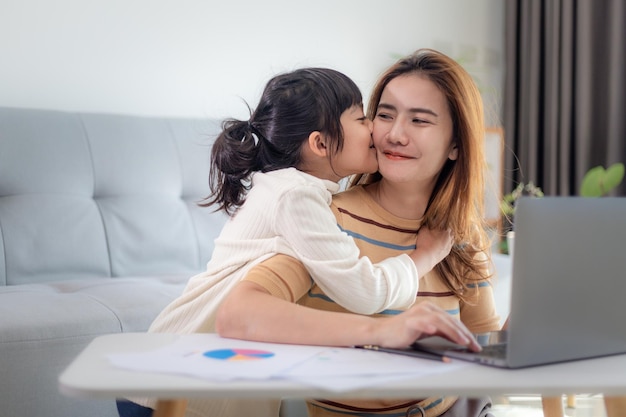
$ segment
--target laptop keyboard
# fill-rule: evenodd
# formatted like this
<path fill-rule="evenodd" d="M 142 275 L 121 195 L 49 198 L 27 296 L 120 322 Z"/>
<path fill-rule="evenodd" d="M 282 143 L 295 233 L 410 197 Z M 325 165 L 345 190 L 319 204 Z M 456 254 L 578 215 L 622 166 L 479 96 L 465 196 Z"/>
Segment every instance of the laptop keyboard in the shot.
<path fill-rule="evenodd" d="M 483 346 L 483 350 L 480 353 L 481 356 L 487 356 L 497 358 L 505 358 L 506 356 L 507 347 L 506 344 L 492 344 L 494 345 Z"/>

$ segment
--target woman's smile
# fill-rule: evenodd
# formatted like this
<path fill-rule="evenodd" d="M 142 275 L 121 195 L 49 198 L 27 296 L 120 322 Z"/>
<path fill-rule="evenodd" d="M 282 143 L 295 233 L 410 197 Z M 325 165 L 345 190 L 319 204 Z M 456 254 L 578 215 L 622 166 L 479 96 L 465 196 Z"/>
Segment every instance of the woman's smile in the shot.
<path fill-rule="evenodd" d="M 388 151 L 384 150 L 381 152 L 387 159 L 392 160 L 396 160 L 394 161 L 400 160 L 415 159 L 414 157 L 409 155 L 393 151 Z"/>

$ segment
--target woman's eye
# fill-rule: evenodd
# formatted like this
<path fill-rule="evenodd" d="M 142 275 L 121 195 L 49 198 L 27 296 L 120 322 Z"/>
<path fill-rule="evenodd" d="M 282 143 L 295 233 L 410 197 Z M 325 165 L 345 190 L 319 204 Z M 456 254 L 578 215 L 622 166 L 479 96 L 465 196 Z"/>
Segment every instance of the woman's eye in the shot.
<path fill-rule="evenodd" d="M 390 119 L 391 117 L 391 116 L 385 113 L 378 113 L 376 117 L 380 118 L 381 119 Z"/>
<path fill-rule="evenodd" d="M 424 119 L 416 118 L 415 118 L 411 120 L 413 121 L 411 122 L 421 124 L 428 123 L 430 122 Z"/>

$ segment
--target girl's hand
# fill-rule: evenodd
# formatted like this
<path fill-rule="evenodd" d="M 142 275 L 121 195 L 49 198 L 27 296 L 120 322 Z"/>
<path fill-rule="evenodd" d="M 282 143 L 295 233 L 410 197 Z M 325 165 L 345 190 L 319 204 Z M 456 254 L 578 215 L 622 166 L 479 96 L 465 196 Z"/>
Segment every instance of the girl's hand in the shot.
<path fill-rule="evenodd" d="M 416 250 L 410 254 L 416 265 L 419 277 L 423 276 L 430 271 L 450 253 L 454 242 L 451 229 L 441 230 L 435 230 L 424 227 L 421 227 L 418 233 L 416 241 Z"/>

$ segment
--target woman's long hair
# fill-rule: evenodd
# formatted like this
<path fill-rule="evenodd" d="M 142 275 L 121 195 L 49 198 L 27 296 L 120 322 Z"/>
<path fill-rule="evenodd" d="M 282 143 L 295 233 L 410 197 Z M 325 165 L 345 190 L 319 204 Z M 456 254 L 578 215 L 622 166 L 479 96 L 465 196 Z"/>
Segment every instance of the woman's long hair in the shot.
<path fill-rule="evenodd" d="M 481 252 L 488 251 L 490 245 L 485 226 L 484 213 L 484 175 L 486 164 L 484 149 L 484 124 L 483 103 L 479 92 L 471 76 L 455 61 L 442 53 L 428 49 L 421 49 L 401 59 L 382 74 L 375 86 L 368 105 L 368 115 L 373 121 L 384 89 L 391 80 L 399 76 L 410 74 L 418 74 L 431 80 L 446 97 L 452 118 L 453 128 L 453 139 L 458 149 L 458 158 L 446 162 L 439 175 L 424 216 L 422 225 L 430 228 L 439 229 L 449 228 L 453 231 L 455 242 L 451 254 L 435 267 L 446 281 L 447 285 L 458 296 L 466 300 L 466 290 L 478 281 L 488 278 L 487 260 L 480 256 Z M 354 178 L 351 184 L 365 184 L 381 180 L 379 173 L 368 175 L 361 175 Z"/>
<path fill-rule="evenodd" d="M 222 210 L 231 215 L 244 203 L 253 172 L 266 172 L 291 167 L 298 167 L 301 161 L 301 149 L 311 133 L 317 131 L 323 134 L 331 151 L 329 158 L 343 148 L 343 133 L 340 120 L 342 113 L 351 107 L 362 103 L 362 95 L 356 84 L 347 76 L 337 71 L 325 68 L 304 68 L 273 77 L 266 85 L 259 102 L 248 121 L 228 119 L 223 122 L 221 132 L 212 146 L 209 177 L 210 195 L 200 206 L 216 206 L 216 210 Z"/>

